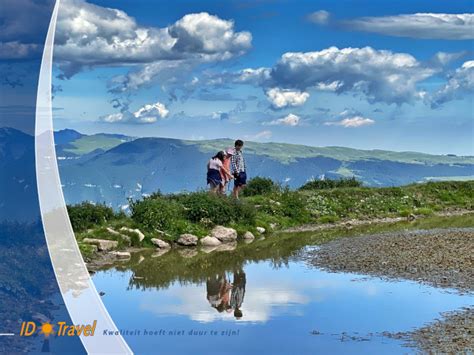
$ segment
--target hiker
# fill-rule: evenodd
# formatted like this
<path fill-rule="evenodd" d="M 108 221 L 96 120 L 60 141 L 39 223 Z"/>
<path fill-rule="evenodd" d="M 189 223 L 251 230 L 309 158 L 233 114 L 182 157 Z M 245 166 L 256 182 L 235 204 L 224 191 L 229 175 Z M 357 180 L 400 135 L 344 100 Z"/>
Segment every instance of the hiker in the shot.
<path fill-rule="evenodd" d="M 221 169 L 221 173 L 222 181 L 220 192 L 223 194 L 227 193 L 226 192 L 227 187 L 231 179 L 232 181 L 233 177 L 234 176 L 230 173 L 231 169 L 231 158 L 234 154 L 235 152 L 233 148 L 228 148 L 224 151 L 226 154 L 223 163 L 223 168 L 225 169 Z"/>
<path fill-rule="evenodd" d="M 244 157 L 242 151 L 244 144 L 243 140 L 237 139 L 235 143 L 234 155 L 231 156 L 231 165 L 232 171 L 234 178 L 234 183 L 233 196 L 238 199 L 240 191 L 245 187 L 247 179 L 246 170 L 246 166 Z"/>
<path fill-rule="evenodd" d="M 211 158 L 207 165 L 208 170 L 207 173 L 207 184 L 210 185 L 210 190 L 212 193 L 216 193 L 220 191 L 222 184 L 222 180 L 221 171 L 231 176 L 230 171 L 224 168 L 223 164 L 226 153 L 220 150 L 215 156 Z"/>
<path fill-rule="evenodd" d="M 234 317 L 238 320 L 243 317 L 243 313 L 241 309 L 245 294 L 246 279 L 246 275 L 242 268 L 237 269 L 239 270 L 234 271 L 232 287 L 231 296 L 230 306 L 234 311 Z"/>

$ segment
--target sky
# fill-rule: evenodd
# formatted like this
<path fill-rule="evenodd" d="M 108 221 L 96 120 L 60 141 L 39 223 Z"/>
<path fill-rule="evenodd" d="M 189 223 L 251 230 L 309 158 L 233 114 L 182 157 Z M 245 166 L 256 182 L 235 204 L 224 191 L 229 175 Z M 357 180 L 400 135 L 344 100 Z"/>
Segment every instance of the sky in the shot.
<path fill-rule="evenodd" d="M 398 2 L 364 1 L 274 1 L 270 0 L 236 1 L 184 1 L 118 0 L 102 1 L 62 0 L 56 29 L 53 86 L 54 124 L 56 129 L 72 128 L 87 134 L 102 132 L 187 139 L 237 138 L 262 142 L 282 142 L 321 146 L 342 146 L 366 149 L 406 150 L 442 154 L 473 155 L 474 19 L 472 1 L 408 1 Z"/>

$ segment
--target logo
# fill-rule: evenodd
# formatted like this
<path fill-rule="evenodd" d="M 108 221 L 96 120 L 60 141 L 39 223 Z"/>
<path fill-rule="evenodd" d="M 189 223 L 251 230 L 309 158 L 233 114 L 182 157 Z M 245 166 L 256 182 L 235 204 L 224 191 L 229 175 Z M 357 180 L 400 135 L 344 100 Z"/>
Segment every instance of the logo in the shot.
<path fill-rule="evenodd" d="M 22 322 L 20 333 L 20 336 L 24 336 L 26 337 L 34 335 L 35 333 L 42 334 L 47 338 L 51 335 L 62 336 L 94 336 L 95 331 L 97 323 L 95 319 L 92 324 L 76 325 L 69 325 L 65 322 L 58 322 L 54 324 L 47 322 L 40 325 L 32 321 Z"/>

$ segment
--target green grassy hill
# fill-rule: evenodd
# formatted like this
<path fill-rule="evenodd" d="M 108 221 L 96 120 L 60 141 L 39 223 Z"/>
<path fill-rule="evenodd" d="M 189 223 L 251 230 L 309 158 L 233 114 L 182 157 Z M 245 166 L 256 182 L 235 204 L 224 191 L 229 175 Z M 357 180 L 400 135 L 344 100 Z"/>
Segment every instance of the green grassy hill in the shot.
<path fill-rule="evenodd" d="M 259 143 L 250 141 L 245 143 L 245 150 L 249 153 L 268 156 L 283 163 L 295 162 L 299 158 L 308 158 L 320 156 L 336 159 L 342 161 L 371 160 L 385 160 L 395 162 L 422 164 L 474 164 L 474 156 L 434 155 L 415 152 L 399 152 L 380 150 L 364 150 L 342 147 L 333 146 L 325 147 L 316 147 L 301 145 L 281 143 Z M 233 146 L 233 141 L 229 139 L 219 139 L 215 140 L 191 141 L 182 141 L 188 144 L 197 146 L 202 151 L 208 153 L 213 153 L 220 149 Z"/>

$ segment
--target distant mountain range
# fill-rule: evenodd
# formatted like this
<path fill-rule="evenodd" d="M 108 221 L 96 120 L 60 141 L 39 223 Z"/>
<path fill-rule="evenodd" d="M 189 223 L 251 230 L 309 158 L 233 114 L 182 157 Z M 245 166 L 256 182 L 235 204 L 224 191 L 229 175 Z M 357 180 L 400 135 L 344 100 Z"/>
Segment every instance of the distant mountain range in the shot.
<path fill-rule="evenodd" d="M 193 191 L 205 187 L 206 165 L 209 158 L 219 150 L 233 145 L 233 141 L 226 139 L 191 141 L 163 138 L 139 138 L 113 134 L 103 134 L 85 135 L 73 130 L 55 131 L 55 140 L 62 185 L 67 203 L 76 203 L 86 200 L 106 203 L 116 208 L 126 208 L 128 198 L 136 199 L 159 190 L 166 193 L 184 191 Z M 430 180 L 458 180 L 474 179 L 474 156 L 434 155 L 412 152 L 397 152 L 378 150 L 362 150 L 340 147 L 314 147 L 290 144 L 245 142 L 245 154 L 250 176 L 266 176 L 294 188 L 300 186 L 310 179 L 347 177 L 354 176 L 369 186 L 394 186 Z M 0 128 L 0 147 L 1 167 L 15 165 L 11 161 L 22 157 L 7 154 L 6 146 L 14 143 L 16 133 L 24 141 L 26 134 L 8 128 L 8 134 L 1 133 L 7 129 Z M 32 136 L 31 141 L 24 149 L 33 149 Z"/>

